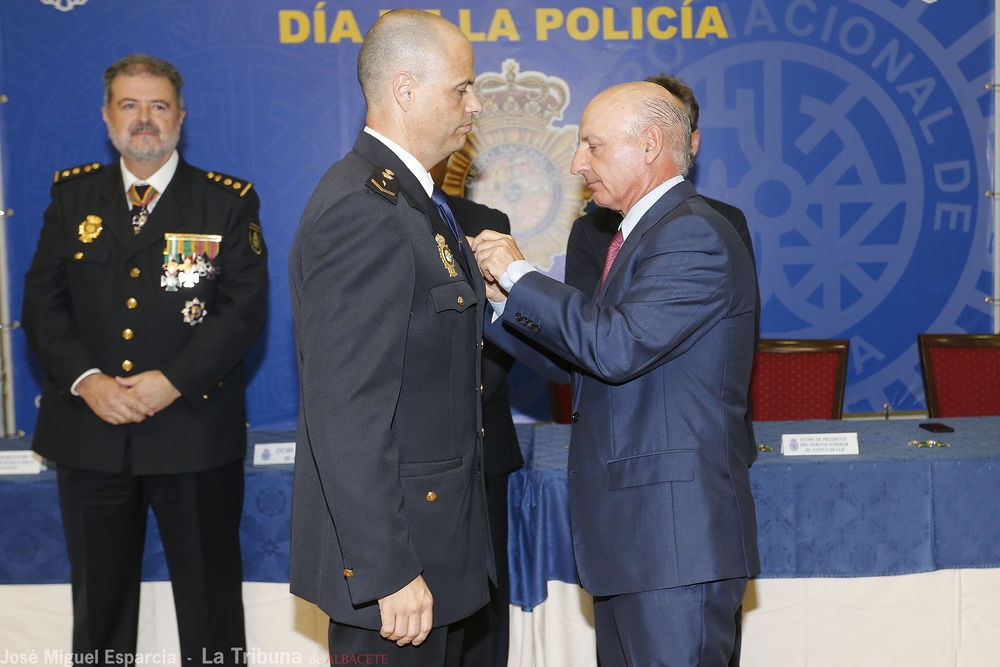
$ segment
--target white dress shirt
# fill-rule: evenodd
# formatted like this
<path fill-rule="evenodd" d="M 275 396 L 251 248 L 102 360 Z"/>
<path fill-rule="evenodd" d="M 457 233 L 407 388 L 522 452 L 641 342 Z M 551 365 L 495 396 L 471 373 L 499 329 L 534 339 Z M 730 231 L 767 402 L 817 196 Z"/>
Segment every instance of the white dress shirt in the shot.
<path fill-rule="evenodd" d="M 157 193 L 153 200 L 147 205 L 147 211 L 151 213 L 174 176 L 179 160 L 179 152 L 175 149 L 166 163 L 147 179 L 140 179 L 131 173 L 125 166 L 124 159 L 120 157 L 120 163 L 124 188 L 126 195 L 133 184 L 147 184 L 153 187 Z M 130 211 L 133 205 L 129 201 Z"/>

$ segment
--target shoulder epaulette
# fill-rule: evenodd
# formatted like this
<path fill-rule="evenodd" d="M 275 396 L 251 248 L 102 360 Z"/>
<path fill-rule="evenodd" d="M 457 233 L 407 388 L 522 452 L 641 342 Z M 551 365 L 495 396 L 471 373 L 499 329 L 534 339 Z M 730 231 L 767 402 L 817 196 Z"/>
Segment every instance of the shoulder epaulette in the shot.
<path fill-rule="evenodd" d="M 394 172 L 387 168 L 380 168 L 376 167 L 366 182 L 366 186 L 373 192 L 377 194 L 393 204 L 397 203 L 400 186 L 398 179 L 396 179 Z"/>
<path fill-rule="evenodd" d="M 81 176 L 94 173 L 102 168 L 101 164 L 97 162 L 90 163 L 70 168 L 56 171 L 54 177 L 53 183 L 58 183 Z"/>
<path fill-rule="evenodd" d="M 208 172 L 206 176 L 209 182 L 216 185 L 221 188 L 242 197 L 251 189 L 253 184 L 235 177 L 226 175 L 219 172 Z"/>

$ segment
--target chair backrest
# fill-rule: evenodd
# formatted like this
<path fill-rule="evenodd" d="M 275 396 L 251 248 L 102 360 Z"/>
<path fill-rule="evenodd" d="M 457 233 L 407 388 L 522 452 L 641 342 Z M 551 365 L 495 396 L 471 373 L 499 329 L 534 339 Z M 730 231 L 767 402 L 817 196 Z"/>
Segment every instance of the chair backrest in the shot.
<path fill-rule="evenodd" d="M 824 340 L 791 340 L 759 339 L 750 386 L 750 404 L 754 421 L 783 421 L 809 419 L 841 419 L 842 413 L 849 341 L 844 339 Z"/>
<path fill-rule="evenodd" d="M 926 401 L 930 417 L 937 418 L 1000 415 L 1000 334 L 918 334 L 918 344 Z"/>

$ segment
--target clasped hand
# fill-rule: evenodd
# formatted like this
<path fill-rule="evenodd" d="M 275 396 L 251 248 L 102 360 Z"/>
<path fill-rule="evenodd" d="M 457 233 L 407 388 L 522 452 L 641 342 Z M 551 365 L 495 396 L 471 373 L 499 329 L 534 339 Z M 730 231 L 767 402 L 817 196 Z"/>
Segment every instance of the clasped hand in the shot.
<path fill-rule="evenodd" d="M 79 395 L 99 418 L 113 425 L 142 422 L 173 403 L 181 394 L 160 370 L 142 372 L 126 378 L 114 377 L 101 373 L 89 375 L 79 382 L 76 389 Z"/>
<path fill-rule="evenodd" d="M 485 230 L 476 237 L 468 239 L 480 270 L 486 283 L 487 296 L 491 301 L 498 302 L 506 301 L 507 296 L 498 283 L 499 277 L 505 273 L 512 262 L 525 259 L 512 236 L 489 230 Z"/>

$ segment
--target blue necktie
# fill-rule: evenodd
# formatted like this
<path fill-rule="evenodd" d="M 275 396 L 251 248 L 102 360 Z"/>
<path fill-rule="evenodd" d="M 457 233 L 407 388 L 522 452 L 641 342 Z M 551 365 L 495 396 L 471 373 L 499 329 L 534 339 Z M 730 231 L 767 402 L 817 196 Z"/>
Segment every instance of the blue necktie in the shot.
<path fill-rule="evenodd" d="M 463 241 L 463 236 L 446 199 L 445 194 L 442 190 L 435 186 L 431 198 L 432 202 L 436 205 L 439 215 L 452 233 L 460 247 Z"/>

